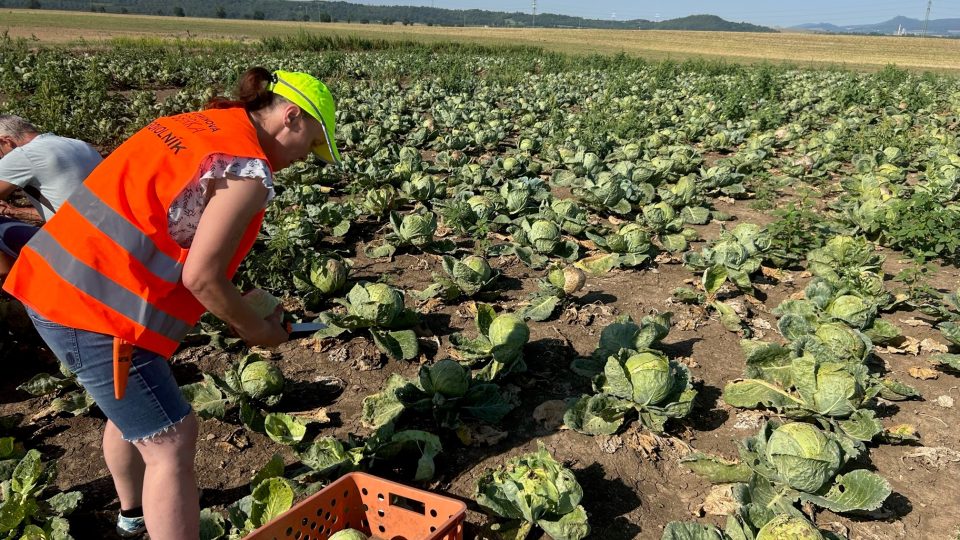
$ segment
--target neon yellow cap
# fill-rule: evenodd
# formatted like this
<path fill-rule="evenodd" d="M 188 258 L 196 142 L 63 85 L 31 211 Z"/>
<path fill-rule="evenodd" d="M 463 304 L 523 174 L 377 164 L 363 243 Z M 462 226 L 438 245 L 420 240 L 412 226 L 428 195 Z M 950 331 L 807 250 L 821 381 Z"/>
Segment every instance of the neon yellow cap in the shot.
<path fill-rule="evenodd" d="M 269 86 L 269 90 L 287 99 L 320 122 L 325 132 L 325 142 L 314 147 L 313 152 L 324 161 L 331 164 L 336 164 L 340 162 L 340 158 L 334 138 L 335 124 L 335 105 L 332 95 L 324 84 L 314 77 L 306 73 L 277 70 L 273 73 L 275 80 Z"/>

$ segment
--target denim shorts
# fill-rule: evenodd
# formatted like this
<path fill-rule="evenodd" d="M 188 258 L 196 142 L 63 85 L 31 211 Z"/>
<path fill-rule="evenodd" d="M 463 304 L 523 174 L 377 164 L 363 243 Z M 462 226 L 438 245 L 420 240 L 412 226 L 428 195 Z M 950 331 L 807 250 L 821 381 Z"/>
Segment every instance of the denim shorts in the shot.
<path fill-rule="evenodd" d="M 80 385 L 89 392 L 106 417 L 117 426 L 125 440 L 135 442 L 164 432 L 184 419 L 191 411 L 191 407 L 184 397 L 174 378 L 166 359 L 158 354 L 139 348 L 134 348 L 125 395 L 121 400 L 115 400 L 113 369 L 113 336 L 71 328 L 47 320 L 27 307 L 27 312 L 39 334 L 62 364 L 75 374 Z"/>

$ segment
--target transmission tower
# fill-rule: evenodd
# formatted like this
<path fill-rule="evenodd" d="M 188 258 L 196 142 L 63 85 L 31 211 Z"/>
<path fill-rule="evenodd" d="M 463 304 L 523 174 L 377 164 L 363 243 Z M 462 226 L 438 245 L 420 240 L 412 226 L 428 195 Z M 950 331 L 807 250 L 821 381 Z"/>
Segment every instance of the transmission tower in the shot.
<path fill-rule="evenodd" d="M 536 0 L 532 0 L 532 17 L 533 21 L 532 23 L 532 27 L 536 27 Z"/>
<path fill-rule="evenodd" d="M 921 35 L 922 37 L 926 37 L 927 33 L 931 10 L 932 4 L 932 0 L 928 0 L 928 3 L 924 22 Z"/>

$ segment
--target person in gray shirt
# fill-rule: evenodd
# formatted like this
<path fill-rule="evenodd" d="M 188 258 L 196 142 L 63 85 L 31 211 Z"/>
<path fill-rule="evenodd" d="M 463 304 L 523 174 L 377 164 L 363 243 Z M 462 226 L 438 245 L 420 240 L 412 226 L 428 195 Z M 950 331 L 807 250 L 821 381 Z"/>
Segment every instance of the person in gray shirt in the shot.
<path fill-rule="evenodd" d="M 20 209 L 0 202 L 0 283 L 5 278 L 20 250 L 38 229 L 31 221 L 35 223 L 48 220 L 102 160 L 101 155 L 92 147 L 83 141 L 40 132 L 34 125 L 19 116 L 0 114 L 0 201 L 7 200 L 17 188 L 22 189 L 36 210 L 36 214 L 27 209 Z"/>

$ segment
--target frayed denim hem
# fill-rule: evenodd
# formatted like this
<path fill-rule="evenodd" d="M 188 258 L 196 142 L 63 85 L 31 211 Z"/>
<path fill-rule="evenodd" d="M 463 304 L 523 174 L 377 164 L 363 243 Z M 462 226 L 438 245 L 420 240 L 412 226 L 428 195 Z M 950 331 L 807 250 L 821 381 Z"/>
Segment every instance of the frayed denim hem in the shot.
<path fill-rule="evenodd" d="M 178 420 L 167 426 L 166 426 L 155 432 L 139 438 L 127 438 L 126 436 L 122 436 L 122 440 L 135 444 L 146 442 L 152 442 L 166 434 L 176 431 L 177 427 L 187 419 L 193 411 L 191 409 L 188 413 Z"/>

